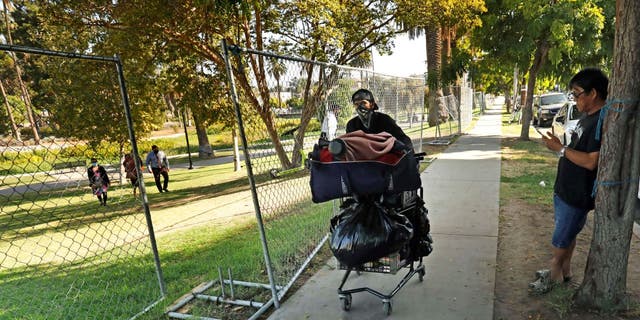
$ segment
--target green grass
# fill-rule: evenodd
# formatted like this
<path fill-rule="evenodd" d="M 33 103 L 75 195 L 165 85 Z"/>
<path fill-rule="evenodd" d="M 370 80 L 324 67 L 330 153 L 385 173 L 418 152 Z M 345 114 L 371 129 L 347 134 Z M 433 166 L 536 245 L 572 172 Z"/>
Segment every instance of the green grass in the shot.
<path fill-rule="evenodd" d="M 557 156 L 546 148 L 538 136 L 532 135 L 528 142 L 518 139 L 521 128 L 520 124 L 505 121 L 510 115 L 503 112 L 502 131 L 504 136 L 502 140 L 502 152 L 501 199 L 521 199 L 530 204 L 536 204 L 551 205 L 553 189 L 557 168 Z M 545 182 L 545 187 L 540 186 L 541 181 Z"/>
<path fill-rule="evenodd" d="M 236 280 L 264 283 L 268 283 L 265 270 L 261 244 L 255 223 L 253 222 L 231 228 L 216 226 L 198 228 L 170 235 L 157 240 L 160 248 L 164 248 L 161 254 L 169 294 L 164 304 L 168 304 L 201 283 L 218 279 L 217 267 L 221 267 L 225 278 L 227 274 L 227 268 L 231 268 Z M 272 227 L 282 234 L 289 235 L 289 239 L 296 239 L 292 235 L 298 234 L 310 223 L 317 223 L 326 216 L 326 210 L 319 206 L 314 206 L 306 210 L 271 221 Z M 249 290 L 243 293 L 238 294 L 237 299 L 253 299 L 265 302 L 269 299 L 270 291 L 258 290 Z M 289 243 L 280 241 L 280 247 L 271 249 L 276 261 L 278 253 L 295 250 L 301 244 L 291 241 Z M 143 319 L 152 319 L 160 314 L 164 308 L 154 308 L 156 309 Z M 208 310 L 199 310 L 199 315 L 211 316 L 207 307 L 200 307 Z M 220 291 L 217 285 L 207 294 L 219 295 Z M 301 225 L 300 221 L 306 223 Z"/>
<path fill-rule="evenodd" d="M 0 217 L 0 250 L 20 262 L 9 268 L 6 260 L 0 272 L 0 318 L 60 319 L 69 318 L 128 318 L 159 298 L 160 294 L 148 240 L 145 219 L 138 199 L 132 197 L 130 185 L 112 186 L 109 192 L 110 200 L 108 208 L 100 207 L 87 186 L 83 184 L 80 188 L 34 192 L 0 198 L 2 213 Z M 261 247 L 253 215 L 243 219 L 235 219 L 233 223 L 212 223 L 156 236 L 168 293 L 168 297 L 145 318 L 153 319 L 161 316 L 165 306 L 202 282 L 217 279 L 217 266 L 231 269 L 238 280 L 267 283 Z M 245 169 L 235 173 L 231 163 L 191 169 L 171 170 L 170 193 L 157 193 L 152 177 L 147 173 L 145 179 L 154 226 L 166 225 L 176 218 L 164 214 L 180 215 L 179 208 L 200 201 L 249 189 Z M 320 205 L 296 205 L 281 213 L 270 214 L 266 222 L 269 241 L 277 244 L 271 251 L 275 270 L 281 274 L 291 274 L 290 267 L 298 264 L 326 231 L 331 212 L 329 203 Z M 248 299 L 267 300 L 271 293 L 239 289 L 239 295 L 246 295 Z M 274 183 L 267 176 L 255 179 L 260 183 Z M 38 264 L 23 265 L 35 254 Z M 224 310 L 203 310 L 205 315 Z M 277 181 L 286 181 L 300 176 L 293 175 Z M 316 236 L 308 236 L 311 230 Z"/>
<path fill-rule="evenodd" d="M 146 220 L 139 198 L 133 198 L 130 186 L 114 183 L 109 191 L 110 202 L 108 208 L 100 207 L 86 184 L 77 187 L 0 197 L 0 236 L 0 251 L 21 262 L 11 265 L 5 260 L 0 271 L 0 319 L 28 318 L 42 319 L 128 318 L 161 297 L 147 233 Z M 217 268 L 221 266 L 224 275 L 229 267 L 237 280 L 268 283 L 262 252 L 254 216 L 239 217 L 231 222 L 215 220 L 185 229 L 171 230 L 172 223 L 192 204 L 207 201 L 215 211 L 217 197 L 249 190 L 245 169 L 234 173 L 232 163 L 190 169 L 175 169 L 170 172 L 170 193 L 158 193 L 151 176 L 146 173 L 144 178 L 168 296 L 142 318 L 147 319 L 163 318 L 165 307 L 201 283 L 219 278 Z M 265 225 L 274 269 L 279 284 L 289 278 L 327 231 L 332 209 L 332 203 L 312 204 L 307 200 L 280 210 L 264 209 Z M 305 175 L 305 170 L 279 179 L 271 179 L 268 175 L 269 168 L 280 168 L 276 155 L 253 159 L 257 183 L 278 191 L 280 183 L 295 182 Z M 189 307 L 194 314 L 220 317 L 229 313 L 228 307 L 207 303 L 195 303 Z M 271 294 L 262 290 L 236 288 L 237 298 L 267 301 Z M 158 140 L 153 143 L 179 146 L 164 149 L 169 155 L 184 153 L 179 145 L 184 142 L 184 136 Z M 30 177 L 28 181 L 20 179 L 18 184 L 37 183 L 50 178 Z M 234 312 L 239 320 L 251 316 L 244 311 Z M 171 160 L 172 165 L 189 162 L 186 157 Z M 215 286 L 206 293 L 214 295 L 219 294 L 219 288 Z M 409 130 L 412 135 L 419 134 L 419 126 Z M 230 155 L 229 150 L 216 156 Z M 193 162 L 198 157 L 193 149 Z M 197 145 L 195 137 L 190 142 Z M 429 165 L 423 162 L 421 169 Z"/>
<path fill-rule="evenodd" d="M 577 290 L 573 288 L 568 286 L 556 286 L 548 295 L 546 301 L 549 306 L 554 310 L 560 319 L 564 319 L 568 316 L 571 311 L 572 306 L 573 302 L 573 296 Z"/>

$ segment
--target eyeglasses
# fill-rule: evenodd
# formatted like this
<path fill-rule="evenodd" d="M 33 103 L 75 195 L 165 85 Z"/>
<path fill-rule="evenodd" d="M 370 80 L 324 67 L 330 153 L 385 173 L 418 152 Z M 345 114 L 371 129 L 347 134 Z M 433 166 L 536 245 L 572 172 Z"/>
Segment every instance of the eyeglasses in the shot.
<path fill-rule="evenodd" d="M 575 98 L 573 99 L 576 99 L 581 95 L 586 92 L 584 90 L 578 93 L 572 91 L 572 92 L 569 94 Z"/>

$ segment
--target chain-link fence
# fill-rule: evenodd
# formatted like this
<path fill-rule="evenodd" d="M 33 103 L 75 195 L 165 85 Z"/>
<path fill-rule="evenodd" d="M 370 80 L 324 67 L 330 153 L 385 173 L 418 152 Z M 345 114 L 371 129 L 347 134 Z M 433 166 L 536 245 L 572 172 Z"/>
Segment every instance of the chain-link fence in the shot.
<path fill-rule="evenodd" d="M 420 78 L 401 78 L 382 75 L 368 70 L 326 64 L 234 47 L 228 49 L 235 53 L 228 57 L 228 70 L 236 70 L 233 80 L 241 82 L 251 79 L 232 88 L 242 119 L 241 126 L 246 148 L 250 178 L 255 191 L 254 198 L 258 222 L 264 231 L 265 266 L 261 266 L 267 273 L 262 281 L 272 283 L 274 293 L 280 298 L 285 294 L 326 239 L 330 219 L 336 212 L 336 204 L 330 203 L 312 204 L 309 182 L 309 175 L 304 160 L 322 134 L 332 138 L 344 133 L 347 121 L 356 115 L 351 100 L 352 93 L 361 87 L 372 91 L 381 112 L 388 113 L 414 142 L 415 149 L 420 149 L 422 144 L 424 113 L 424 80 Z M 263 69 L 269 72 L 255 74 L 245 65 L 256 61 L 264 61 Z M 237 70 L 246 70 L 244 74 L 237 74 Z"/>
<path fill-rule="evenodd" d="M 129 181 L 125 179 L 121 165 L 123 152 L 132 148 L 129 138 L 133 134 L 120 63 L 118 58 L 87 56 L 8 46 L 3 46 L 4 54 L 15 56 L 14 51 L 32 53 L 31 59 L 38 59 L 46 69 L 47 80 L 41 82 L 40 90 L 49 95 L 28 97 L 22 94 L 22 100 L 7 98 L 21 96 L 17 79 L 2 78 L 5 115 L 11 114 L 12 125 L 22 129 L 19 135 L 7 129 L 0 142 L 0 319 L 127 319 L 142 312 L 165 295 L 156 253 L 150 240 L 150 230 L 142 199 L 147 199 L 143 191 L 135 198 Z M 26 114 L 29 107 L 36 109 L 35 123 L 30 123 Z M 90 158 L 97 158 L 99 166 L 94 171 L 90 166 Z M 17 75 L 32 78 L 38 75 L 23 74 Z M 84 74 L 83 81 L 78 79 L 77 74 Z"/>
<path fill-rule="evenodd" d="M 437 98 L 435 102 L 440 109 L 440 117 L 434 117 L 436 121 L 433 132 L 433 138 L 427 135 L 428 144 L 435 145 L 447 145 L 451 143 L 451 139 L 455 136 L 461 134 L 464 129 L 471 123 L 473 103 L 473 93 L 471 89 L 466 87 L 451 87 L 456 94 L 452 94 Z"/>
<path fill-rule="evenodd" d="M 475 92 L 473 102 L 474 100 L 474 108 L 479 108 L 481 113 L 485 113 L 484 112 L 486 109 L 487 105 L 484 92 Z"/>
<path fill-rule="evenodd" d="M 4 127 L 0 149 L 0 318 L 66 319 L 87 318 L 120 319 L 135 317 L 165 296 L 164 281 L 155 242 L 146 191 L 142 179 L 139 196 L 135 197 L 121 165 L 123 152 L 138 152 L 125 89 L 121 87 L 122 71 L 117 58 L 83 56 L 75 54 L 58 54 L 37 50 L 30 54 L 43 54 L 41 64 L 48 67 L 47 81 L 38 89 L 51 94 L 34 98 L 36 121 L 32 127 L 27 118 L 26 101 L 5 100 L 6 115 L 12 110 L 16 123 L 24 126 L 19 135 Z M 187 285 L 196 284 L 203 278 L 208 280 L 189 293 L 189 299 L 179 299 L 168 309 L 210 316 L 233 313 L 235 318 L 256 318 L 285 294 L 325 241 L 330 219 L 337 211 L 334 203 L 313 204 L 304 159 L 323 132 L 332 136 L 344 134 L 347 121 L 356 115 L 350 97 L 356 89 L 365 88 L 372 90 L 381 112 L 388 113 L 414 142 L 415 151 L 421 151 L 426 125 L 423 78 L 390 77 L 370 71 L 234 48 L 230 66 L 238 79 L 236 101 L 243 119 L 241 124 L 253 196 L 235 196 L 229 203 L 237 204 L 209 229 L 197 229 L 197 233 L 207 233 L 224 224 L 238 224 L 239 238 L 192 251 L 184 243 L 176 252 L 195 252 L 206 257 L 187 267 L 175 262 L 190 260 L 175 256 L 172 242 L 165 249 L 172 279 L 173 297 Z M 447 98 L 451 120 L 441 126 L 451 125 L 449 132 L 453 134 L 470 123 L 472 90 L 463 87 L 459 99 Z M 104 167 L 109 181 L 106 205 L 101 205 L 89 181 L 88 168 L 93 156 Z M 192 299 L 230 302 L 231 307 L 184 306 Z M 259 228 L 245 225 L 248 206 L 253 198 Z M 3 79 L 7 96 L 20 96 L 18 86 Z M 174 185 L 195 183 L 189 175 L 183 182 L 177 172 L 172 175 Z M 263 68 L 245 68 L 247 63 L 263 60 Z M 217 210 L 216 205 L 202 204 L 207 215 Z M 176 218 L 158 225 L 174 226 Z M 249 311 L 238 311 L 236 306 L 248 306 Z M 153 142 L 143 140 L 145 151 Z M 188 191 L 210 192 L 206 187 Z M 40 142 L 36 145 L 34 133 L 39 134 Z M 168 233 L 167 226 L 158 232 Z M 190 210 L 186 206 L 176 210 Z"/>

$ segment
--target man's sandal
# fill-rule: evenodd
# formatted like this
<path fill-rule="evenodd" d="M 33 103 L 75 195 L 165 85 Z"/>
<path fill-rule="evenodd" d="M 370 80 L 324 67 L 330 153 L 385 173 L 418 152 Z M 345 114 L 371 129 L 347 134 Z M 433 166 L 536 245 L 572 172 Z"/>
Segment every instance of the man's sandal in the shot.
<path fill-rule="evenodd" d="M 548 269 L 539 269 L 541 270 L 537 270 L 535 274 L 537 279 L 541 278 L 544 274 L 544 276 L 549 277 L 550 275 L 550 270 Z M 567 283 L 571 281 L 572 280 L 572 276 L 566 276 L 564 277 L 563 278 L 563 282 Z"/>
<path fill-rule="evenodd" d="M 556 285 L 556 283 L 550 279 L 550 272 L 542 272 L 537 280 L 533 282 L 529 283 L 529 290 L 531 294 L 540 295 L 547 293 L 553 289 Z"/>

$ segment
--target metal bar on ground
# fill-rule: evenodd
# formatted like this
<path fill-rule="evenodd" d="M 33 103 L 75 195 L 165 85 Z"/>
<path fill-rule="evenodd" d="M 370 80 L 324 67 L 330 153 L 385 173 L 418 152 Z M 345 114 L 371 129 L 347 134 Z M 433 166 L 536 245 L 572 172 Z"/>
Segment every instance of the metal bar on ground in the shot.
<path fill-rule="evenodd" d="M 224 284 L 224 283 L 221 272 L 221 267 L 218 267 L 218 273 L 219 279 L 218 279 L 220 284 L 221 296 L 224 297 L 225 297 Z"/>
<path fill-rule="evenodd" d="M 212 301 L 218 303 L 223 303 L 244 306 L 259 308 L 265 304 L 261 302 L 256 302 L 252 300 L 242 300 L 238 299 L 234 300 L 230 299 L 220 296 L 214 296 L 202 294 L 198 294 L 194 296 L 199 299 Z"/>
<path fill-rule="evenodd" d="M 174 312 L 181 308 L 195 298 L 195 294 L 201 293 L 207 290 L 215 284 L 214 280 L 209 282 L 201 284 L 192 290 L 192 292 L 186 294 L 180 298 L 179 298 L 177 302 L 166 308 L 167 313 Z"/>
<path fill-rule="evenodd" d="M 269 284 L 265 284 L 249 282 L 235 280 L 232 282 L 236 285 L 238 285 L 247 287 L 260 288 L 267 289 L 271 289 L 271 287 Z M 277 291 L 278 290 L 282 290 L 284 288 L 281 286 L 276 286 Z M 229 280 L 224 280 L 224 283 L 229 284 Z"/>
<path fill-rule="evenodd" d="M 228 268 L 229 283 L 230 287 L 230 291 L 231 299 L 233 300 L 235 299 L 234 284 L 232 276 L 232 273 L 231 268 Z"/>
<path fill-rule="evenodd" d="M 272 297 L 263 307 L 256 311 L 256 313 L 246 320 L 256 320 L 269 308 L 273 305 L 273 303 L 274 299 Z"/>
<path fill-rule="evenodd" d="M 218 318 L 203 317 L 199 316 L 195 316 L 188 314 L 177 313 L 175 312 L 171 312 L 167 314 L 170 318 L 183 319 L 189 319 L 208 320 L 222 320 Z"/>

